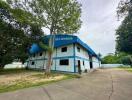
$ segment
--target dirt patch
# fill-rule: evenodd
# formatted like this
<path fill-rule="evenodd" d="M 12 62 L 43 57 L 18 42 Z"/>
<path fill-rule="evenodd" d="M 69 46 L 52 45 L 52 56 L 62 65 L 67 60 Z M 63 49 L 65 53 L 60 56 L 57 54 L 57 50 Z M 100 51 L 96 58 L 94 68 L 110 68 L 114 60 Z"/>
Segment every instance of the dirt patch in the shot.
<path fill-rule="evenodd" d="M 19 83 L 24 82 L 29 82 L 34 84 L 39 82 L 43 82 L 55 80 L 59 80 L 65 77 L 65 75 L 61 74 L 55 74 L 50 76 L 52 77 L 45 77 L 43 72 L 23 72 L 25 73 L 20 73 L 14 74 L 16 73 L 9 75 L 0 75 L 0 85 L 5 85 L 3 86 L 8 85 L 9 86 L 10 85 L 14 85 L 18 83 L 19 81 Z"/>

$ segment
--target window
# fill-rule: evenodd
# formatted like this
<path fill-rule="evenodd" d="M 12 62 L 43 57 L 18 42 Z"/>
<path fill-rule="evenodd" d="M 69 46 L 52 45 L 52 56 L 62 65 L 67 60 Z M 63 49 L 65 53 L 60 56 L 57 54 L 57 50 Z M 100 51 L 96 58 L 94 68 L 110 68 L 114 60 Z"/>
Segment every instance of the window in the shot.
<path fill-rule="evenodd" d="M 77 51 L 80 52 L 80 47 L 77 47 Z"/>
<path fill-rule="evenodd" d="M 67 47 L 63 47 L 62 49 L 61 47 L 61 52 L 67 52 Z"/>
<path fill-rule="evenodd" d="M 63 59 L 65 60 L 60 60 L 60 65 L 69 65 L 69 60 L 67 59 Z"/>
<path fill-rule="evenodd" d="M 42 56 L 43 53 L 42 52 L 38 55 Z"/>
<path fill-rule="evenodd" d="M 85 66 L 85 62 L 83 60 L 83 66 Z"/>
<path fill-rule="evenodd" d="M 31 61 L 31 65 L 34 65 L 35 64 L 34 60 L 32 63 Z"/>

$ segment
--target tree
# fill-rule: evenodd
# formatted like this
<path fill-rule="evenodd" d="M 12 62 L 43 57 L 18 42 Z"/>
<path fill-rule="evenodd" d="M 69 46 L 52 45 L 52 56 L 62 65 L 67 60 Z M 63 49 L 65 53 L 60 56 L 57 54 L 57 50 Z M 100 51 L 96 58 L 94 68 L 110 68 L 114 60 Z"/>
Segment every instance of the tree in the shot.
<path fill-rule="evenodd" d="M 108 55 L 102 58 L 102 63 L 105 64 L 117 64 L 115 63 L 119 64 L 120 62 L 120 60 L 118 56 L 112 55 Z"/>
<path fill-rule="evenodd" d="M 123 16 L 124 17 L 124 21 L 123 19 L 122 23 L 116 31 L 117 38 L 116 39 L 116 51 L 119 52 L 124 52 L 129 54 L 130 55 L 130 59 L 132 63 L 132 0 L 122 0 L 119 4 L 117 12 L 119 18 Z"/>
<path fill-rule="evenodd" d="M 78 0 L 27 0 L 23 3 L 16 0 L 16 5 L 19 4 L 23 6 L 21 6 L 23 9 L 28 8 L 31 10 L 28 12 L 32 11 L 34 15 L 38 19 L 40 19 L 39 24 L 40 22 L 41 27 L 43 27 L 47 28 L 50 32 L 51 37 L 49 39 L 49 45 L 50 51 L 48 53 L 48 59 L 46 69 L 46 73 L 50 73 L 51 64 L 52 60 L 52 54 L 54 47 L 54 38 L 56 34 L 60 33 L 67 34 L 67 33 L 72 34 L 78 31 L 81 26 L 81 22 L 80 18 L 81 14 L 81 5 L 76 1 Z M 26 4 L 27 6 L 23 5 Z"/>
<path fill-rule="evenodd" d="M 131 16 L 127 16 L 124 20 L 120 26 L 116 31 L 117 38 L 116 41 L 117 45 L 116 46 L 116 50 L 119 52 L 125 52 L 131 54 L 132 54 L 132 17 Z"/>
<path fill-rule="evenodd" d="M 15 59 L 19 59 L 23 62 L 27 59 L 28 55 L 27 50 L 28 46 L 32 44 L 33 41 L 37 41 L 37 38 L 42 36 L 43 34 L 41 27 L 40 27 L 36 24 L 37 23 L 33 24 L 33 21 L 29 21 L 31 22 L 27 21 L 31 18 L 33 18 L 32 20 L 34 19 L 31 13 L 25 11 L 20 9 L 13 9 L 7 2 L 1 1 L 0 2 L 0 42 L 1 40 L 0 49 L 0 67 L 4 67 L 4 65 L 10 63 Z M 27 23 L 24 23 L 25 22 Z"/>
<path fill-rule="evenodd" d="M 130 55 L 126 54 L 128 53 L 121 52 L 120 53 L 113 55 L 115 54 L 111 55 L 108 55 L 102 58 L 102 63 L 105 64 L 123 64 L 122 61 L 123 58 Z"/>
<path fill-rule="evenodd" d="M 47 0 L 49 1 L 45 0 L 35 0 L 33 1 L 37 3 L 33 3 L 34 6 L 34 4 L 38 4 L 37 6 L 38 10 L 42 11 L 41 15 L 43 16 L 44 23 L 45 27 L 49 29 L 50 31 L 51 38 L 50 36 L 49 41 L 49 48 L 51 48 L 51 51 L 48 52 L 48 59 L 46 69 L 46 73 L 50 73 L 51 64 L 52 60 L 52 54 L 54 46 L 54 35 L 58 33 L 62 33 L 66 34 L 67 33 L 71 34 L 69 33 L 74 33 L 78 31 L 81 25 L 80 17 L 81 11 L 80 4 L 75 0 Z M 45 16 L 42 14 L 43 12 L 45 15 Z"/>
<path fill-rule="evenodd" d="M 126 16 L 129 14 L 132 14 L 132 0 L 121 0 L 118 5 L 117 12 L 118 18 Z"/>
<path fill-rule="evenodd" d="M 132 68 L 132 63 L 131 56 L 129 55 L 127 56 L 126 56 L 122 58 L 121 57 L 121 62 L 125 65 L 130 65 Z"/>

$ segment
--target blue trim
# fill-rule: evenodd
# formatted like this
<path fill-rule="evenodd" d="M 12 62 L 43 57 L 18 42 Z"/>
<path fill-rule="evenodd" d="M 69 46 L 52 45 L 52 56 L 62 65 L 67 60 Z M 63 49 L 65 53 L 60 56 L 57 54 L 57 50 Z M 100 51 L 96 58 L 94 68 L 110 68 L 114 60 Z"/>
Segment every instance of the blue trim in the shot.
<path fill-rule="evenodd" d="M 56 60 L 57 59 L 65 59 L 70 58 L 77 59 L 75 58 L 80 59 L 87 61 L 90 61 L 90 60 L 82 57 L 76 56 L 67 56 L 63 57 L 54 57 L 52 58 Z M 30 61 L 43 60 L 48 60 L 46 58 L 42 58 L 40 59 L 28 60 Z M 99 63 L 96 61 L 91 61 L 93 62 Z M 74 51 L 73 50 L 73 52 L 74 52 Z M 27 60 L 27 62 L 28 62 L 28 61 Z"/>
<path fill-rule="evenodd" d="M 76 56 L 75 51 L 75 44 L 73 44 L 73 52 L 74 64 L 74 73 L 76 73 L 76 69 L 75 60 L 75 54 Z"/>
<path fill-rule="evenodd" d="M 87 61 L 88 61 L 90 60 L 82 57 L 76 56 L 77 59 L 81 59 Z"/>
<path fill-rule="evenodd" d="M 53 57 L 53 59 L 62 59 L 73 58 L 73 59 L 76 58 L 85 60 L 89 60 L 88 59 L 77 56 L 66 56 L 64 57 Z M 47 60 L 47 58 L 40 58 L 42 59 L 38 59 L 28 60 L 30 61 L 43 60 Z M 72 52 L 74 53 L 74 51 Z M 76 54 L 74 54 L 74 55 L 75 55 Z"/>
<path fill-rule="evenodd" d="M 74 56 L 65 56 L 63 57 L 53 57 L 53 59 L 63 59 L 70 58 L 74 58 Z"/>

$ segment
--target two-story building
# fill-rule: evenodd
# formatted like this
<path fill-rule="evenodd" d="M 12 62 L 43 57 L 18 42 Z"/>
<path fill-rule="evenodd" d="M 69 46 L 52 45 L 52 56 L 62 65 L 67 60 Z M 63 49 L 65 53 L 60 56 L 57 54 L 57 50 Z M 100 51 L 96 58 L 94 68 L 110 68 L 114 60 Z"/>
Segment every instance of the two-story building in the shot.
<path fill-rule="evenodd" d="M 54 48 L 53 55 L 52 60 L 53 58 L 51 70 L 58 71 L 70 72 L 77 73 L 80 69 L 83 72 L 91 69 L 100 67 L 100 60 L 96 53 L 86 44 L 80 40 L 77 36 L 71 35 L 56 35 L 55 37 L 54 44 Z M 28 58 L 27 63 L 28 68 L 37 69 L 46 69 L 47 60 L 48 56 L 47 51 L 42 49 L 38 44 L 33 44 L 31 47 L 30 52 L 31 56 Z M 48 36 L 44 36 L 43 40 L 47 42 L 50 36 L 49 34 Z"/>

